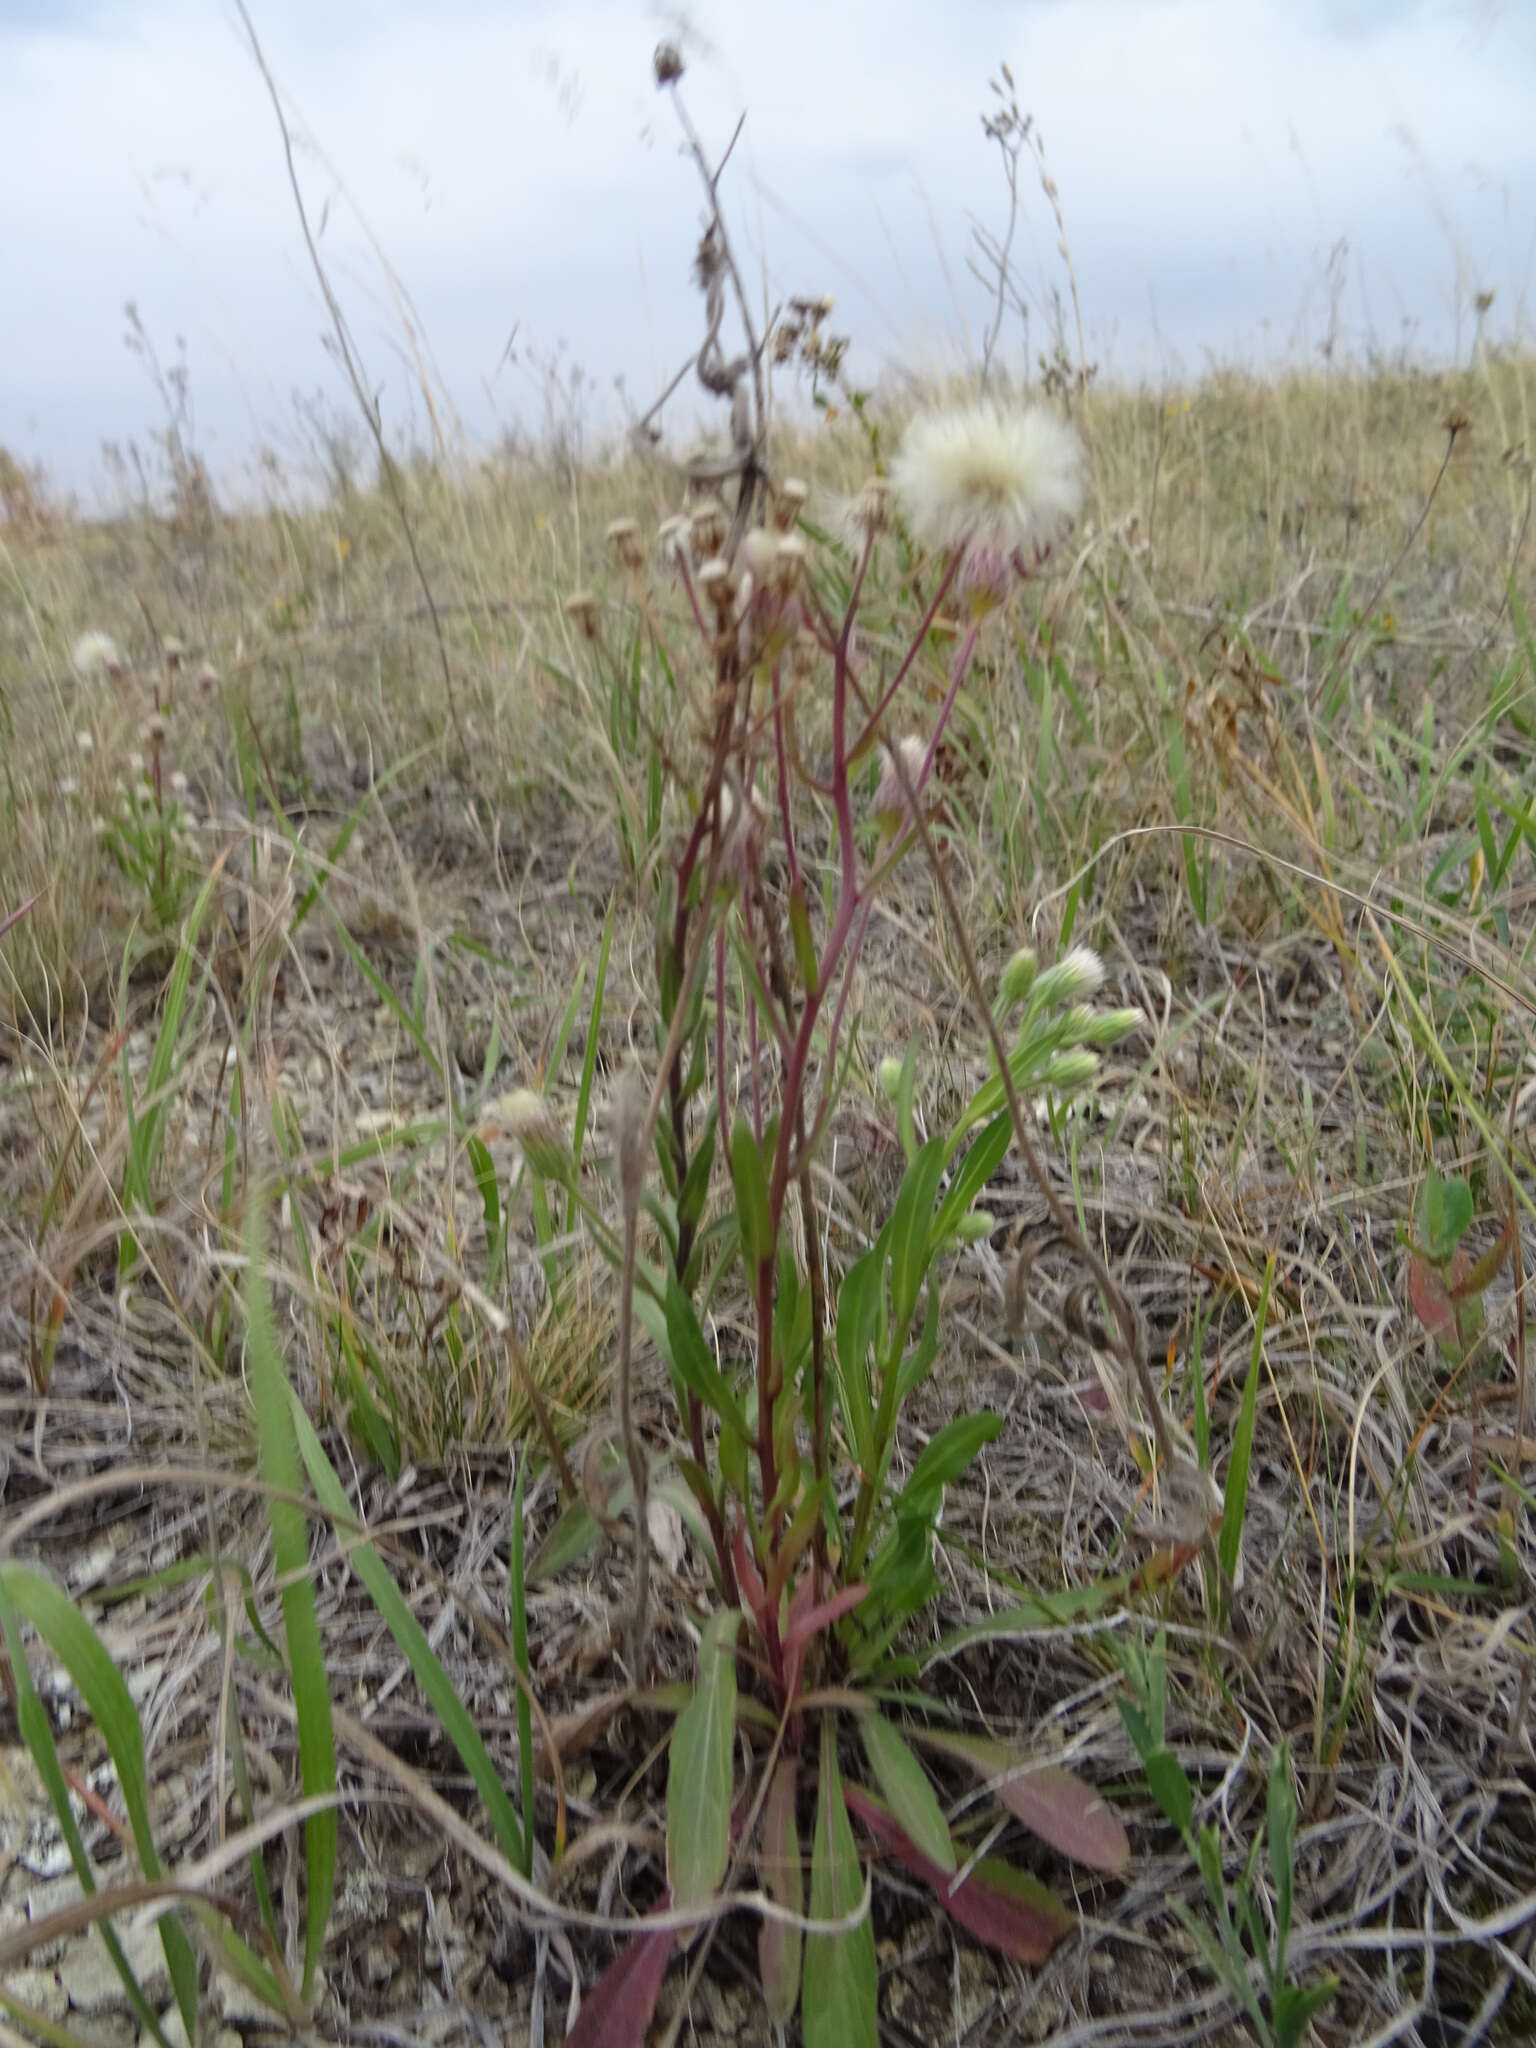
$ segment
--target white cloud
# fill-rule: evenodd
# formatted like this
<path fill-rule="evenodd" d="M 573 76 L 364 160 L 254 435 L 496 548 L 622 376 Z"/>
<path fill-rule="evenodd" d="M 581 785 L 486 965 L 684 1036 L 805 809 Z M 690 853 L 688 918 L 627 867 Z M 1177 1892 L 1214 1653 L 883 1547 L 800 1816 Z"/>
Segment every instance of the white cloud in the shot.
<path fill-rule="evenodd" d="M 727 178 L 731 216 L 757 288 L 833 290 L 863 362 L 945 359 L 975 337 L 983 303 L 964 267 L 969 217 L 998 220 L 1002 194 L 977 115 L 999 56 L 1040 121 L 1062 197 L 1094 347 L 1128 372 L 1254 343 L 1275 347 L 1322 331 L 1327 251 L 1347 238 L 1345 320 L 1393 347 L 1406 314 L 1435 349 L 1453 342 L 1456 292 L 1491 284 L 1511 310 L 1527 286 L 1536 221 L 1536 37 L 1529 8 L 1426 0 L 1045 0 L 1045 4 L 858 0 L 834 10 L 781 0 L 771 7 L 706 6 L 684 91 L 711 149 L 722 147 L 743 105 L 749 119 Z M 622 369 L 637 396 L 670 373 L 693 338 L 696 307 L 687 271 L 700 216 L 697 184 L 648 65 L 663 22 L 641 6 L 583 0 L 575 8 L 274 3 L 254 10 L 274 70 L 410 290 L 452 395 L 475 433 L 530 397 L 528 382 L 497 363 L 511 327 L 550 350 L 562 336 L 603 388 Z M 321 343 L 325 315 L 298 234 L 274 123 L 234 14 L 172 0 L 141 10 L 0 0 L 0 113 L 11 161 L 30 173 L 0 185 L 0 238 L 11 274 L 0 317 L 0 437 L 83 482 L 102 438 L 142 435 L 155 416 L 145 376 L 121 348 L 123 300 L 133 297 L 164 353 L 186 335 L 200 431 L 221 474 L 233 473 L 258 435 L 286 430 L 293 388 L 341 390 Z M 377 259 L 326 164 L 302 147 L 299 170 L 322 242 L 390 419 L 413 416 L 399 327 Z M 1032 181 L 1025 187 L 1019 274 L 1036 295 L 1061 280 L 1054 226 Z"/>

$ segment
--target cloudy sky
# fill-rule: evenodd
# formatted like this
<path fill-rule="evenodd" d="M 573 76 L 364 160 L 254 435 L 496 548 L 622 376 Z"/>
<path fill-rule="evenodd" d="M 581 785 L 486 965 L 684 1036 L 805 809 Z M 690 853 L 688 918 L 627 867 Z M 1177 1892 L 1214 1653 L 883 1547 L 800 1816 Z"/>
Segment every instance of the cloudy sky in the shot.
<path fill-rule="evenodd" d="M 384 261 L 417 307 L 435 366 L 471 446 L 541 416 L 540 361 L 578 361 L 591 381 L 593 419 L 618 420 L 615 376 L 644 404 L 678 366 L 697 329 L 688 265 L 701 217 L 697 185 L 649 66 L 659 36 L 681 32 L 692 114 L 713 149 L 747 116 L 726 180 L 729 215 L 757 294 L 833 293 L 858 375 L 954 365 L 976 346 L 987 308 L 966 263 L 973 221 L 1000 226 L 1005 198 L 978 116 L 999 58 L 1008 61 L 1060 189 L 1093 353 L 1126 377 L 1197 371 L 1211 356 L 1274 363 L 1316 348 L 1335 315 L 1348 342 L 1443 356 L 1471 345 L 1473 294 L 1495 289 L 1494 328 L 1525 324 L 1536 256 L 1536 13 L 1532 0 L 811 0 L 700 0 L 685 18 L 637 0 L 249 0 L 294 125 L 304 194 L 387 422 L 403 439 L 424 426 Z M 232 0 L 0 0 L 0 441 L 91 498 L 100 488 L 102 442 L 143 438 L 158 416 L 146 367 L 123 344 L 128 299 L 167 366 L 184 341 L 199 445 L 226 486 L 250 485 L 258 445 L 304 461 L 294 396 L 338 410 L 345 399 L 285 177 L 278 131 Z M 1038 309 L 1064 279 L 1050 217 L 1034 181 L 1025 184 L 1017 255 L 1020 284 Z"/>

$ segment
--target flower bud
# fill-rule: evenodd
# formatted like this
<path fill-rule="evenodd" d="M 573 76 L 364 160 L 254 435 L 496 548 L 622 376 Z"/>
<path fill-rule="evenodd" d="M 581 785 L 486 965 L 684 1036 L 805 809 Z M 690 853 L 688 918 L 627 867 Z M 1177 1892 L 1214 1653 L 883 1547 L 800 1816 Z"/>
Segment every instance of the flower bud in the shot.
<path fill-rule="evenodd" d="M 640 1068 L 630 1064 L 618 1083 L 613 1102 L 612 1127 L 621 1189 L 627 1206 L 638 1204 L 645 1182 L 649 1144 L 648 1118 L 649 1094 Z"/>
<path fill-rule="evenodd" d="M 1115 1010 L 1089 1013 L 1089 1022 L 1080 1034 L 1080 1042 L 1088 1046 L 1107 1047 L 1115 1045 L 1145 1024 L 1145 1013 L 1137 1006 Z"/>
<path fill-rule="evenodd" d="M 894 1099 L 900 1088 L 903 1072 L 903 1062 L 893 1056 L 885 1056 L 879 1063 L 877 1075 L 880 1088 L 885 1095 Z"/>
<path fill-rule="evenodd" d="M 1016 951 L 1004 968 L 999 983 L 999 996 L 1005 1007 L 1011 1007 L 1026 998 L 1035 979 L 1038 965 L 1036 952 L 1026 945 Z"/>
<path fill-rule="evenodd" d="M 1099 1071 L 1100 1063 L 1096 1054 L 1086 1049 L 1076 1049 L 1056 1054 L 1047 1065 L 1042 1078 L 1047 1086 L 1064 1091 L 1079 1089 L 1092 1081 Z"/>
<path fill-rule="evenodd" d="M 977 546 L 969 549 L 955 578 L 955 593 L 967 606 L 973 618 L 983 617 L 1006 602 L 1012 583 L 1012 565 L 1001 549 Z"/>
<path fill-rule="evenodd" d="M 956 1229 L 956 1235 L 960 1242 L 968 1244 L 978 1242 L 989 1237 L 996 1228 L 996 1219 L 992 1212 L 978 1209 L 969 1212 L 961 1219 Z"/>
<path fill-rule="evenodd" d="M 564 1182 L 570 1176 L 570 1155 L 565 1139 L 547 1102 L 532 1089 L 519 1088 L 499 1100 L 493 1107 L 493 1120 L 500 1130 L 517 1142 L 533 1171 L 543 1178 Z"/>
<path fill-rule="evenodd" d="M 1074 947 L 1063 959 L 1040 973 L 1032 990 L 1032 1008 L 1036 1010 L 1062 1003 L 1080 1003 L 1093 996 L 1102 985 L 1105 973 L 1098 957 L 1088 946 Z"/>

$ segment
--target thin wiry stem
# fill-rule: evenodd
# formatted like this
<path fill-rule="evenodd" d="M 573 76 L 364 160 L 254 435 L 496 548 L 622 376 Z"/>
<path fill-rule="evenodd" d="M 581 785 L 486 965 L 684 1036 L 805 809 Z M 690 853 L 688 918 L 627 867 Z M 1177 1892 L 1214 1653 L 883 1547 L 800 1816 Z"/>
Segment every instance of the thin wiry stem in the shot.
<path fill-rule="evenodd" d="M 384 439 L 378 405 L 369 392 L 343 312 L 322 263 L 309 220 L 297 174 L 291 134 L 278 91 L 244 0 L 235 2 L 247 32 L 256 64 L 269 93 L 282 138 L 288 175 L 305 243 L 335 331 L 338 353 L 377 450 L 383 479 L 400 523 L 434 631 L 440 659 L 450 723 L 465 771 L 473 773 L 473 760 L 459 714 L 455 684 L 437 604 L 418 548 L 397 467 Z"/>

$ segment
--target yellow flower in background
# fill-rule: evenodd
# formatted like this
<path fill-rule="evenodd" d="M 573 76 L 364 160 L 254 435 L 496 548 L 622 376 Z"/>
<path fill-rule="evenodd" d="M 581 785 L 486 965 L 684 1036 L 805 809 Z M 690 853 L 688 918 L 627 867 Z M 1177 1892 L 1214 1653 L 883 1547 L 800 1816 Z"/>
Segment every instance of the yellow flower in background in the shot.
<path fill-rule="evenodd" d="M 338 563 L 344 563 L 348 558 L 352 550 L 352 540 L 343 534 L 334 538 L 334 546 Z"/>

